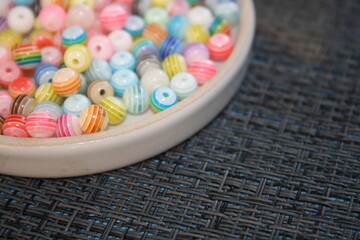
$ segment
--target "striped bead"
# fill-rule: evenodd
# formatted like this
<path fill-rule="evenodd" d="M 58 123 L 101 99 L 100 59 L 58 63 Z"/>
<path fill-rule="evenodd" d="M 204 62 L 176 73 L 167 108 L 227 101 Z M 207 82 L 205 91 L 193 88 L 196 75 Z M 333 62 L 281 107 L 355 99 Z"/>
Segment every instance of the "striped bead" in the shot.
<path fill-rule="evenodd" d="M 119 124 L 125 119 L 126 115 L 126 107 L 123 101 L 116 97 L 110 96 L 108 97 L 103 98 L 99 105 L 103 107 L 107 113 L 109 118 L 109 124 L 113 125 L 117 125 Z"/>
<path fill-rule="evenodd" d="M 178 99 L 175 92 L 171 89 L 167 87 L 161 87 L 159 88 L 158 88 L 152 93 L 150 101 L 150 105 L 152 110 L 156 113 L 163 111 L 176 104 L 177 104 L 178 100 Z"/>
<path fill-rule="evenodd" d="M 172 78 L 170 82 L 170 87 L 176 94 L 179 100 L 181 100 L 187 97 L 194 92 L 195 92 L 198 86 L 196 79 L 190 74 L 188 73 L 179 73 Z"/>
<path fill-rule="evenodd" d="M 122 69 L 134 70 L 136 65 L 136 61 L 134 57 L 130 52 L 124 51 L 118 51 L 120 52 L 116 52 L 111 58 L 109 62 L 110 66 L 112 71 L 115 72 Z"/>
<path fill-rule="evenodd" d="M 215 63 L 210 60 L 204 60 L 200 61 L 197 61 L 192 63 L 187 71 L 191 74 L 196 78 L 199 86 L 201 86 L 214 77 L 217 73 L 217 68 L 215 64 Z"/>
<path fill-rule="evenodd" d="M 218 33 L 221 33 L 226 34 L 230 36 L 231 34 L 231 25 L 228 21 L 221 17 L 216 17 L 211 25 L 210 24 L 209 31 L 210 35 L 214 35 Z"/>
<path fill-rule="evenodd" d="M 41 62 L 41 54 L 40 50 L 36 45 L 32 45 L 28 44 L 29 45 L 21 45 L 15 49 L 14 54 L 14 59 L 17 64 L 23 69 L 33 69 L 37 67 Z"/>
<path fill-rule="evenodd" d="M 145 27 L 145 23 L 143 19 L 140 17 L 136 15 L 132 15 L 128 17 L 124 30 L 128 32 L 133 38 L 140 37 L 142 34 Z"/>
<path fill-rule="evenodd" d="M 169 35 L 175 37 L 177 37 L 183 40 L 185 37 L 186 31 L 190 25 L 189 21 L 185 16 L 181 15 L 178 15 L 171 18 L 167 27 Z"/>
<path fill-rule="evenodd" d="M 35 107 L 33 111 L 43 111 L 47 112 L 51 114 L 57 119 L 63 114 L 63 110 L 61 108 L 57 103 L 50 101 L 44 101 L 39 103 L 35 106 Z"/>
<path fill-rule="evenodd" d="M 173 54 L 165 58 L 163 62 L 163 68 L 164 70 L 167 74 L 170 79 L 175 75 L 178 73 L 183 72 L 187 72 L 187 66 L 185 58 L 181 55 L 177 54 Z"/>
<path fill-rule="evenodd" d="M 209 38 L 209 31 L 200 25 L 192 25 L 192 26 L 188 28 L 185 35 L 185 39 L 187 44 L 194 42 L 198 42 L 206 44 Z"/>
<path fill-rule="evenodd" d="M 39 86 L 45 83 L 51 83 L 52 81 L 52 79 L 55 74 L 59 69 L 55 65 L 49 64 L 40 64 L 36 69 L 34 75 L 35 82 L 37 86 Z"/>
<path fill-rule="evenodd" d="M 164 59 L 168 56 L 174 54 L 182 54 L 184 49 L 184 45 L 182 40 L 178 38 L 174 37 L 168 37 L 162 41 L 160 48 L 160 55 L 162 59 Z"/>
<path fill-rule="evenodd" d="M 90 82 L 94 81 L 98 79 L 102 79 L 105 80 L 110 81 L 112 75 L 112 71 L 110 67 L 109 63 L 104 60 L 100 59 L 93 61 L 88 69 L 85 73 L 85 76 L 88 82 Z"/>
<path fill-rule="evenodd" d="M 214 35 L 213 35 L 208 42 L 207 46 L 208 46 L 210 53 L 211 59 L 218 61 L 222 61 L 227 59 L 233 51 L 233 46 L 234 48 L 233 42 L 229 36 L 225 34 L 219 33 Z"/>
<path fill-rule="evenodd" d="M 0 31 L 2 31 L 8 28 L 7 24 L 6 17 L 0 16 Z"/>
<path fill-rule="evenodd" d="M 141 56 L 150 54 L 159 55 L 159 51 L 158 48 L 154 42 L 148 39 L 144 38 L 138 38 L 133 44 L 132 49 L 132 53 L 136 59 L 140 58 Z"/>
<path fill-rule="evenodd" d="M 2 135 L 2 127 L 5 120 L 5 118 L 0 115 L 0 135 Z"/>
<path fill-rule="evenodd" d="M 21 34 L 14 31 L 10 29 L 7 29 L 0 32 L 0 41 L 1 45 L 3 45 L 12 50 L 14 50 L 17 46 L 23 42 L 23 39 Z"/>
<path fill-rule="evenodd" d="M 82 135 L 82 130 L 80 125 L 80 121 L 78 117 L 74 114 L 69 113 L 65 113 L 59 117 L 57 126 L 56 131 L 57 138 L 58 137 L 65 137 L 78 136 Z"/>
<path fill-rule="evenodd" d="M 134 114 L 140 114 L 145 112 L 149 107 L 149 95 L 143 87 L 139 84 L 137 84 L 126 89 L 123 95 L 123 100 L 129 113 Z"/>
<path fill-rule="evenodd" d="M 13 115 L 9 115 L 4 122 L 2 127 L 2 131 L 3 135 L 7 136 L 16 137 L 29 137 L 29 134 L 27 133 L 26 126 L 26 116 L 19 114 L 11 114 Z"/>
<path fill-rule="evenodd" d="M 88 87 L 87 91 L 87 95 L 91 102 L 95 104 L 99 104 L 103 98 L 110 96 L 114 96 L 114 89 L 111 84 L 108 81 L 99 79 L 92 82 L 91 83 Z"/>
<path fill-rule="evenodd" d="M 169 80 L 168 76 L 163 70 L 154 68 L 155 69 L 150 69 L 147 71 L 145 73 L 142 77 L 141 80 L 141 84 L 149 95 L 151 95 L 153 91 L 157 88 L 164 86 L 169 86 Z"/>
<path fill-rule="evenodd" d="M 198 42 L 194 42 L 187 45 L 184 50 L 184 56 L 188 65 L 190 65 L 195 61 L 205 60 L 210 58 L 210 54 L 209 50 L 207 46 L 203 44 Z"/>
<path fill-rule="evenodd" d="M 24 77 L 19 77 L 11 82 L 8 89 L 8 93 L 9 93 L 11 97 L 15 98 L 20 95 L 28 95 L 33 96 L 34 93 L 36 89 L 36 85 L 34 81 L 32 79 Z"/>
<path fill-rule="evenodd" d="M 156 69 L 162 69 L 161 61 L 157 55 L 153 55 L 149 54 L 150 55 L 144 55 L 139 58 L 137 62 L 136 71 L 139 76 L 142 77 L 147 70 L 155 68 Z"/>
<path fill-rule="evenodd" d="M 45 101 L 51 101 L 56 103 L 60 106 L 63 100 L 63 99 L 60 95 L 56 93 L 51 83 L 45 83 L 38 88 L 35 93 L 35 99 L 37 103 L 39 103 Z"/>
<path fill-rule="evenodd" d="M 71 26 L 64 30 L 62 34 L 62 43 L 65 48 L 67 48 L 73 45 L 80 44 L 86 44 L 88 37 L 87 39 L 87 35 L 84 29 L 78 26 Z"/>
<path fill-rule="evenodd" d="M 26 130 L 28 134 L 32 137 L 37 138 L 47 138 L 51 137 L 55 134 L 56 130 L 57 122 L 54 116 L 51 114 L 47 112 L 43 111 L 37 111 L 32 113 L 27 117 L 26 122 Z"/>
<path fill-rule="evenodd" d="M 29 40 L 30 44 L 35 45 L 39 48 L 41 49 L 45 47 L 54 46 L 54 37 L 52 32 L 42 29 L 37 29 L 30 33 Z"/>
<path fill-rule="evenodd" d="M 108 124 L 108 117 L 107 113 L 104 108 L 98 105 L 90 105 L 83 110 L 80 116 L 80 124 L 81 128 L 85 133 L 90 134 L 100 132 L 106 129 Z"/>
<path fill-rule="evenodd" d="M 139 80 L 138 76 L 132 71 L 125 69 L 124 69 L 116 71 L 111 78 L 111 84 L 113 87 L 117 96 L 122 96 L 124 91 L 129 87 L 134 85 L 138 84 Z"/>
<path fill-rule="evenodd" d="M 12 104 L 11 109 L 11 114 L 19 114 L 27 116 L 33 111 L 36 105 L 36 103 L 35 99 L 30 96 L 26 95 L 19 95 L 19 96 L 15 98 Z"/>
<path fill-rule="evenodd" d="M 63 108 L 64 113 L 70 113 L 80 116 L 81 113 L 83 109 L 91 105 L 91 101 L 89 100 L 87 96 L 80 94 L 75 94 L 69 97 L 64 101 Z"/>
<path fill-rule="evenodd" d="M 125 26 L 128 16 L 127 12 L 124 7 L 119 4 L 111 4 L 106 7 L 101 11 L 100 16 L 100 21 L 105 30 L 110 31 L 123 28 Z"/>
<path fill-rule="evenodd" d="M 68 48 L 65 52 L 64 57 L 64 61 L 66 66 L 75 70 L 78 72 L 83 72 L 87 70 L 90 66 L 92 61 L 92 57 L 90 52 L 88 48 L 85 46 L 77 44 L 78 45 L 73 45 Z"/>
<path fill-rule="evenodd" d="M 81 81 L 79 73 L 74 70 L 70 68 L 64 68 L 59 70 L 58 70 L 53 77 L 52 85 L 53 85 L 55 92 L 62 96 L 66 97 L 74 94 L 80 90 L 81 86 Z"/>
<path fill-rule="evenodd" d="M 157 23 L 149 23 L 145 28 L 143 32 L 143 37 L 149 39 L 154 42 L 159 47 L 162 42 L 168 35 L 166 28 L 162 25 Z"/>

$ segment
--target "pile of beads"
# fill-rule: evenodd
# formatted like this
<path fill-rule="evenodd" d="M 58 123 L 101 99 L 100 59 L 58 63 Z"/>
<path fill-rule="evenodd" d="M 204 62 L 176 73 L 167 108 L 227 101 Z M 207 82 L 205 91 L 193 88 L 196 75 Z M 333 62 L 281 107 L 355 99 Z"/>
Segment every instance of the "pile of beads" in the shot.
<path fill-rule="evenodd" d="M 1 4 L 0 15 L 0 135 L 39 138 L 76 136 L 104 131 L 110 125 L 117 125 L 123 122 L 128 114 L 142 114 L 150 109 L 155 113 L 166 110 L 189 96 L 213 78 L 217 73 L 217 62 L 226 60 L 231 54 L 234 46 L 231 35 L 233 26 L 238 23 L 240 13 L 239 6 L 231 0 L 212 0 L 200 2 L 196 0 L 7 0 Z"/>

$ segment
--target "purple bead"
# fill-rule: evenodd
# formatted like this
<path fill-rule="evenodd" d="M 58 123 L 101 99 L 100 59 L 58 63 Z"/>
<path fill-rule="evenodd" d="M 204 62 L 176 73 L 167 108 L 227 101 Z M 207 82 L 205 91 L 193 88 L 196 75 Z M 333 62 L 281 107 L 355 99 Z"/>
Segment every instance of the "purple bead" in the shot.
<path fill-rule="evenodd" d="M 206 45 L 203 44 L 198 42 L 194 42 L 187 45 L 184 50 L 183 54 L 185 58 L 188 65 L 190 66 L 193 62 L 198 61 L 207 60 L 210 58 L 210 54 L 208 49 Z"/>
<path fill-rule="evenodd" d="M 8 28 L 6 18 L 4 17 L 0 17 L 0 31 L 2 31 Z"/>

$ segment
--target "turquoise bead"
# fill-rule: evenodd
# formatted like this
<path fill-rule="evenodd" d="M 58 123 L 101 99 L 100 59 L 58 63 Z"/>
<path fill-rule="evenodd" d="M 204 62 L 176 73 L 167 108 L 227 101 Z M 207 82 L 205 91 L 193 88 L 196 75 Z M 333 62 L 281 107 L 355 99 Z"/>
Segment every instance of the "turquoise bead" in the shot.
<path fill-rule="evenodd" d="M 124 92 L 123 96 L 123 100 L 126 106 L 128 112 L 132 114 L 140 114 L 146 111 L 149 107 L 149 95 L 143 87 L 139 84 L 135 85 L 127 88 Z"/>
<path fill-rule="evenodd" d="M 110 62 L 110 66 L 113 72 L 115 72 L 122 69 L 134 70 L 136 65 L 136 61 L 134 57 L 130 52 L 124 51 L 119 51 L 121 52 L 116 52 L 111 58 L 109 64 Z"/>
<path fill-rule="evenodd" d="M 57 103 L 50 101 L 45 101 L 38 103 L 33 110 L 33 112 L 38 111 L 43 111 L 47 112 L 51 114 L 57 119 L 63 114 L 63 110 L 61 108 Z"/>
<path fill-rule="evenodd" d="M 139 79 L 137 75 L 132 71 L 127 69 L 123 69 L 115 72 L 111 78 L 111 84 L 113 87 L 116 95 L 118 96 L 122 96 L 125 90 L 129 87 L 135 85 L 139 83 Z"/>
<path fill-rule="evenodd" d="M 91 103 L 89 99 L 84 95 L 80 94 L 76 94 L 69 97 L 64 101 L 63 108 L 64 113 L 70 113 L 80 116 L 82 110 L 91 105 Z"/>
<path fill-rule="evenodd" d="M 132 15 L 128 17 L 124 30 L 128 32 L 133 38 L 140 37 L 142 34 L 145 27 L 145 23 L 143 19 L 140 17 L 136 15 Z"/>
<path fill-rule="evenodd" d="M 178 103 L 178 99 L 176 93 L 171 89 L 167 87 L 159 87 L 153 91 L 150 101 L 150 105 L 153 111 L 156 113 L 167 109 Z"/>
<path fill-rule="evenodd" d="M 167 27 L 168 33 L 171 36 L 176 37 L 180 39 L 184 39 L 185 38 L 185 34 L 187 29 L 190 25 L 189 21 L 185 16 L 181 15 L 177 15 L 177 16 L 172 17 L 169 22 Z"/>
<path fill-rule="evenodd" d="M 106 61 L 101 59 L 96 59 L 98 60 L 93 60 L 89 68 L 85 73 L 85 76 L 88 82 L 90 82 L 100 79 L 109 81 L 110 80 L 112 75 L 112 71 L 110 66 Z"/>

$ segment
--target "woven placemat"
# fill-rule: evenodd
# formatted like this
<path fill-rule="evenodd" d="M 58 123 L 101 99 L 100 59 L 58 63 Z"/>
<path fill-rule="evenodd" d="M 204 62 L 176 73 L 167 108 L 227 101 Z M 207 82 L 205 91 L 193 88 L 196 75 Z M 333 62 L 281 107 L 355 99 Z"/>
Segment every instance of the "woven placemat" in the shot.
<path fill-rule="evenodd" d="M 0 176 L 0 235 L 2 239 L 205 239 L 219 238 L 234 239 L 360 239 L 360 2 L 355 0 L 295 0 L 256 0 L 258 27 L 254 48 L 254 55 L 245 81 L 232 101 L 222 113 L 204 129 L 191 138 L 165 153 L 133 166 L 102 174 L 68 179 L 32 179 L 4 176 Z"/>

